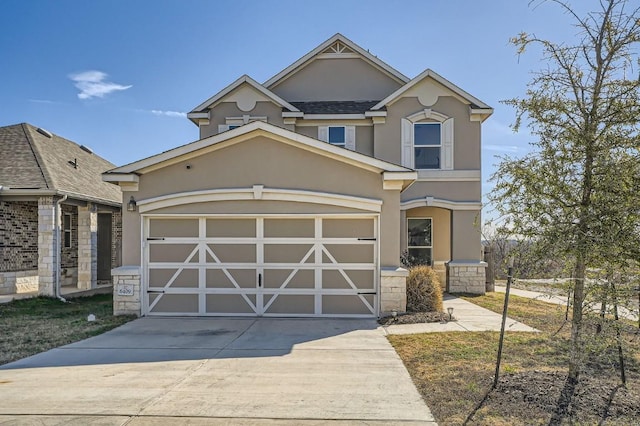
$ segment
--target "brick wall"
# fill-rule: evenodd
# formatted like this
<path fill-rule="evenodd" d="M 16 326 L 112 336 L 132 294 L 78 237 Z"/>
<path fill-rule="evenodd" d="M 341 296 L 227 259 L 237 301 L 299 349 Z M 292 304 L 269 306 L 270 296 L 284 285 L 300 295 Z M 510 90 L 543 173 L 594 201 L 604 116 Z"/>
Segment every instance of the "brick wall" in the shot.
<path fill-rule="evenodd" d="M 78 248 L 78 219 L 77 206 L 61 205 L 62 214 L 60 226 L 61 264 L 61 268 L 77 268 Z M 65 239 L 65 235 L 63 227 L 65 213 L 71 215 L 71 245 L 68 249 L 64 245 Z"/>
<path fill-rule="evenodd" d="M 16 202 L 0 201 L 0 272 L 38 270 L 38 202 Z"/>

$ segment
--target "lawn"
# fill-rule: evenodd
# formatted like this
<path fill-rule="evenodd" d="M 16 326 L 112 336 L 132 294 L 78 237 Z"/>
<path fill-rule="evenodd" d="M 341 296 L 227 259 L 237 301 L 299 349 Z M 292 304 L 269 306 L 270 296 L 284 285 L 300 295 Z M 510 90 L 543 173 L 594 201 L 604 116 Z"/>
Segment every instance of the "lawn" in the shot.
<path fill-rule="evenodd" d="M 577 389 L 573 405 L 565 406 L 559 402 L 566 378 L 570 324 L 566 322 L 564 307 L 512 296 L 510 300 L 509 316 L 539 329 L 541 333 L 508 332 L 505 339 L 500 380 L 496 390 L 491 390 L 496 360 L 499 332 L 465 332 L 388 336 L 407 367 L 416 385 L 440 425 L 474 424 L 479 425 L 591 424 L 598 424 L 605 419 L 606 424 L 635 425 L 640 417 L 640 336 L 637 328 L 627 326 L 623 332 L 627 369 L 627 389 L 619 387 L 619 372 L 616 368 L 616 346 L 609 340 L 592 340 L 597 355 L 591 357 Z M 498 313 L 502 312 L 504 294 L 490 293 L 484 296 L 469 297 L 465 299 Z"/>
<path fill-rule="evenodd" d="M 103 333 L 127 322 L 133 320 L 133 316 L 112 316 L 112 295 L 97 295 L 95 296 L 69 299 L 66 303 L 56 299 L 39 297 L 14 301 L 6 304 L 0 304 L 0 365 L 38 353 Z M 91 314 L 95 315 L 96 321 L 89 322 L 86 318 Z"/>

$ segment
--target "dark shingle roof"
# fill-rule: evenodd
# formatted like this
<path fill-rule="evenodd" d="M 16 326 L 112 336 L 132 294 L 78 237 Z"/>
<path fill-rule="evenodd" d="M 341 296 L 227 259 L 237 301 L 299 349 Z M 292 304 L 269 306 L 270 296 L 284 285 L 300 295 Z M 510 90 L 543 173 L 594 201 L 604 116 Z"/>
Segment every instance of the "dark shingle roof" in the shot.
<path fill-rule="evenodd" d="M 381 101 L 322 101 L 300 102 L 289 102 L 294 106 L 304 113 L 307 114 L 362 114 Z"/>
<path fill-rule="evenodd" d="M 84 150 L 78 144 L 53 134 L 51 138 L 39 132 L 37 128 L 26 123 L 9 126 L 0 127 L 0 185 L 14 189 L 47 189 L 76 194 L 87 198 L 121 203 L 121 190 L 116 186 L 101 180 L 101 173 L 114 168 L 113 164 L 94 154 Z M 77 160 L 77 168 L 69 164 Z"/>

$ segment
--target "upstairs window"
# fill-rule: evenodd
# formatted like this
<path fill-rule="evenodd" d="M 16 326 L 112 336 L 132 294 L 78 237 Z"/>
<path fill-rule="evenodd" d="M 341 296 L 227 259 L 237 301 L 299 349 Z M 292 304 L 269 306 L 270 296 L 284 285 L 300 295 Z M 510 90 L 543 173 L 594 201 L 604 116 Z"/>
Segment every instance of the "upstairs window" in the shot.
<path fill-rule="evenodd" d="M 333 125 L 329 126 L 318 126 L 318 139 L 325 142 L 351 150 L 355 150 L 356 133 L 355 126 L 336 126 Z"/>
<path fill-rule="evenodd" d="M 427 109 L 401 119 L 401 160 L 403 166 L 418 170 L 454 170 L 454 119 L 432 110 Z"/>
<path fill-rule="evenodd" d="M 416 123 L 414 126 L 414 169 L 441 169 L 441 123 Z"/>

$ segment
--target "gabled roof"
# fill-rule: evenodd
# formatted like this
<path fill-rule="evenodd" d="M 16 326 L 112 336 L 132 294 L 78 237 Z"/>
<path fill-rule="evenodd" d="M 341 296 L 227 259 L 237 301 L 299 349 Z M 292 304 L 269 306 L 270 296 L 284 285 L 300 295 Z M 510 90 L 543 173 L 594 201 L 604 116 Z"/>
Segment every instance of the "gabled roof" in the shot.
<path fill-rule="evenodd" d="M 265 122 L 256 121 L 231 130 L 178 147 L 138 161 L 110 170 L 103 174 L 103 180 L 110 182 L 129 182 L 137 180 L 137 176 L 202 154 L 220 148 L 244 141 L 256 136 L 264 135 L 309 151 L 366 169 L 381 173 L 389 173 L 384 179 L 414 181 L 417 177 L 416 172 L 411 169 L 381 160 L 318 140 Z"/>
<path fill-rule="evenodd" d="M 0 127 L 0 185 L 3 189 L 0 194 L 21 191 L 25 194 L 32 190 L 35 192 L 44 190 L 66 194 L 73 198 L 120 205 L 121 201 L 121 193 L 120 189 L 101 181 L 101 173 L 114 167 L 114 165 L 93 153 L 88 149 L 66 139 L 26 123 Z"/>
<path fill-rule="evenodd" d="M 484 109 L 494 111 L 491 107 L 454 84 L 430 69 L 427 69 L 403 86 L 372 107 L 371 110 L 379 110 L 392 103 L 403 95 L 408 90 L 425 79 L 430 78 L 437 82 L 458 96 L 470 103 L 473 109 Z"/>
<path fill-rule="evenodd" d="M 270 89 L 272 88 L 313 61 L 315 57 L 321 54 L 337 42 L 341 43 L 360 57 L 393 79 L 402 84 L 408 83 L 410 79 L 397 70 L 356 44 L 340 33 L 337 33 L 327 40 L 286 68 L 265 82 L 263 86 Z"/>
<path fill-rule="evenodd" d="M 202 112 L 204 111 L 222 99 L 243 84 L 247 84 L 271 100 L 279 106 L 285 108 L 290 111 L 296 112 L 300 111 L 289 103 L 275 94 L 247 75 L 245 74 L 210 98 L 193 109 L 190 114 Z"/>

